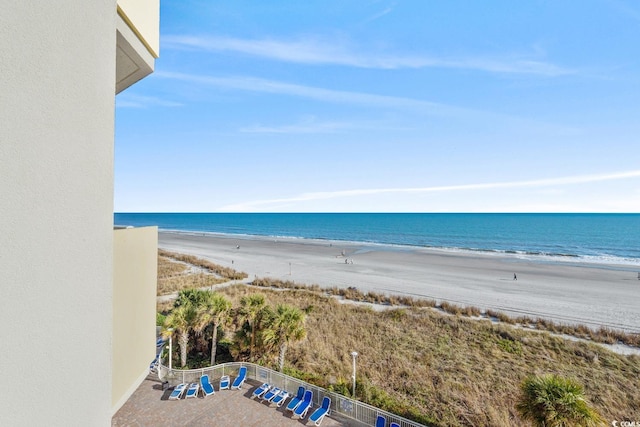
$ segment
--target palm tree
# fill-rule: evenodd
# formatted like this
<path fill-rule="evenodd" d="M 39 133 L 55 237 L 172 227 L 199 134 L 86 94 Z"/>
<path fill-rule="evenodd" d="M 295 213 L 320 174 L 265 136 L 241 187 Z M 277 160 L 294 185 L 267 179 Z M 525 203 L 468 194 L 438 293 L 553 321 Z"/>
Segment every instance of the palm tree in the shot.
<path fill-rule="evenodd" d="M 208 291 L 202 291 L 204 292 L 201 304 L 198 308 L 199 313 L 196 330 L 202 332 L 211 324 L 213 329 L 212 334 L 210 364 L 215 366 L 215 359 L 217 348 L 217 339 L 218 327 L 225 322 L 228 317 L 231 306 L 231 302 L 220 294 Z"/>
<path fill-rule="evenodd" d="M 200 306 L 204 301 L 207 297 L 208 292 L 210 291 L 193 288 L 187 288 L 179 291 L 178 296 L 174 303 L 174 308 L 182 305 L 191 303 L 196 307 Z"/>
<path fill-rule="evenodd" d="M 557 375 L 546 375 L 542 376 L 530 376 L 524 380 L 521 386 L 522 395 L 516 407 L 522 417 L 531 421 L 538 427 L 552 427 L 581 426 L 588 427 L 600 425 L 604 422 L 597 412 L 589 406 L 584 397 L 583 388 L 580 384 L 570 379 L 561 377 Z"/>
<path fill-rule="evenodd" d="M 233 340 L 229 347 L 230 355 L 236 360 L 241 360 L 243 361 L 248 360 L 248 354 L 251 340 L 247 322 L 243 322 L 239 329 L 236 330 Z"/>
<path fill-rule="evenodd" d="M 197 311 L 194 305 L 190 303 L 184 303 L 172 311 L 165 319 L 165 331 L 172 329 L 167 335 L 176 334 L 178 337 L 178 343 L 180 348 L 181 362 L 182 367 L 186 367 L 189 335 L 195 324 L 197 317 Z"/>
<path fill-rule="evenodd" d="M 239 310 L 240 316 L 248 322 L 250 330 L 250 348 L 249 357 L 253 361 L 255 344 L 255 340 L 258 330 L 258 326 L 265 311 L 265 297 L 261 294 L 253 294 L 241 298 L 240 302 L 241 306 Z"/>
<path fill-rule="evenodd" d="M 305 318 L 305 314 L 298 308 L 283 304 L 277 306 L 275 311 L 269 320 L 267 329 L 264 330 L 263 337 L 266 343 L 279 347 L 279 370 L 282 371 L 285 359 L 285 354 L 288 344 L 293 341 L 302 340 L 306 335 L 306 331 L 304 326 Z"/>

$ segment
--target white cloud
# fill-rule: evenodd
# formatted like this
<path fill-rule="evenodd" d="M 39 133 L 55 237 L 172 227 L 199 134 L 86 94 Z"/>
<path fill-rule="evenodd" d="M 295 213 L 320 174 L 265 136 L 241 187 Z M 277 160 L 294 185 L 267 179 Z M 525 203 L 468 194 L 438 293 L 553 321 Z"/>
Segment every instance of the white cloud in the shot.
<path fill-rule="evenodd" d="M 241 128 L 239 132 L 246 133 L 260 133 L 283 134 L 307 134 L 330 133 L 334 133 L 351 127 L 351 125 L 347 123 L 333 122 L 309 122 L 290 125 L 276 126 L 270 126 L 258 125 Z"/>
<path fill-rule="evenodd" d="M 260 124 L 244 127 L 240 129 L 241 133 L 285 134 L 333 134 L 356 130 L 365 130 L 369 131 L 376 130 L 407 130 L 407 127 L 391 126 L 380 121 L 327 121 L 319 120 L 313 116 L 303 118 L 297 122 L 292 124 L 278 125 L 264 125 Z"/>
<path fill-rule="evenodd" d="M 414 99 L 357 92 L 335 90 L 289 83 L 246 76 L 222 77 L 188 74 L 175 72 L 164 72 L 160 71 L 155 73 L 155 77 L 171 79 L 212 86 L 220 88 L 254 92 L 267 93 L 295 96 L 327 102 L 362 105 L 369 107 L 402 108 L 408 108 L 432 114 L 485 114 L 489 113 L 456 107 L 449 105 Z"/>
<path fill-rule="evenodd" d="M 265 211 L 276 208 L 280 209 L 290 207 L 295 208 L 296 204 L 304 202 L 342 198 L 352 198 L 365 196 L 378 195 L 416 194 L 427 193 L 443 193 L 467 191 L 481 191 L 501 189 L 530 188 L 539 188 L 557 186 L 575 185 L 607 181 L 631 179 L 640 177 L 640 170 L 631 171 L 553 178 L 535 180 L 488 183 L 428 187 L 402 188 L 355 189 L 348 190 L 304 193 L 299 195 L 274 199 L 251 201 L 220 207 L 218 211 L 231 212 L 242 212 Z M 562 206 L 570 206 L 569 202 Z"/>
<path fill-rule="evenodd" d="M 393 2 L 390 6 L 379 12 L 369 17 L 365 20 L 365 24 L 376 20 L 392 12 L 397 5 L 397 2 Z"/>
<path fill-rule="evenodd" d="M 503 74 L 527 74 L 551 77 L 577 73 L 576 71 L 537 59 L 539 52 L 532 55 L 439 56 L 420 54 L 398 55 L 375 52 L 366 52 L 362 46 L 350 46 L 346 40 L 324 40 L 320 38 L 300 38 L 296 40 L 256 39 L 246 39 L 210 36 L 166 35 L 162 41 L 164 49 L 191 49 L 215 52 L 233 52 L 287 62 L 317 65 L 334 65 L 380 69 L 425 68 L 437 68 L 464 69 Z"/>

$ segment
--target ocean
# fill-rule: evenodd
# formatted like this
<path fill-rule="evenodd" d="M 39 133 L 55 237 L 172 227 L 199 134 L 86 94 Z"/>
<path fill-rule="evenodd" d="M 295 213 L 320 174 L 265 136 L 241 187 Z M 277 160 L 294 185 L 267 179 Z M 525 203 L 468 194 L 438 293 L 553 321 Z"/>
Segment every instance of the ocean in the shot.
<path fill-rule="evenodd" d="M 434 248 L 449 251 L 466 251 L 504 254 L 536 260 L 616 264 L 640 266 L 640 214 L 527 214 L 407 213 L 115 213 L 114 224 L 121 226 L 140 226 L 157 225 L 160 230 L 250 236 L 280 237 L 358 242 L 370 244 Z"/>

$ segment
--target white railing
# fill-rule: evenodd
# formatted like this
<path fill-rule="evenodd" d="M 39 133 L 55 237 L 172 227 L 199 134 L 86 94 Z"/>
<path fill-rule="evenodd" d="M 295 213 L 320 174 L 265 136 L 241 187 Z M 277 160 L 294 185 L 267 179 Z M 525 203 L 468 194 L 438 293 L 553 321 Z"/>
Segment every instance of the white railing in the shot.
<path fill-rule="evenodd" d="M 313 385 L 273 370 L 252 363 L 232 362 L 199 369 L 184 370 L 174 369 L 170 370 L 165 366 L 158 364 L 157 371 L 159 378 L 173 386 L 180 383 L 198 382 L 201 376 L 207 374 L 216 389 L 218 380 L 222 375 L 229 375 L 232 382 L 241 366 L 245 366 L 247 370 L 247 379 L 251 379 L 287 390 L 291 394 L 295 394 L 300 386 L 313 391 L 313 401 L 314 407 L 320 406 L 324 397 L 328 396 L 331 400 L 331 413 L 336 413 L 346 417 L 354 419 L 367 425 L 374 426 L 378 415 L 385 417 L 388 425 L 392 422 L 396 422 L 402 427 L 424 427 L 423 425 L 358 401 Z"/>

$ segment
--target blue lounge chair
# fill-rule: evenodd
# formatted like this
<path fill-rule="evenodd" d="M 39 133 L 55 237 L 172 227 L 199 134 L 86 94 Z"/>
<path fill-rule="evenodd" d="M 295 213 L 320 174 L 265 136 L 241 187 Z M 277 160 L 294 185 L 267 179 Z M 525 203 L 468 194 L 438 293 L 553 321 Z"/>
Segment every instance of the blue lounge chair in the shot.
<path fill-rule="evenodd" d="M 295 409 L 293 414 L 298 416 L 302 419 L 305 417 L 308 411 L 312 406 L 312 402 L 313 394 L 311 390 L 307 390 L 301 403 Z"/>
<path fill-rule="evenodd" d="M 149 367 L 150 372 L 155 373 L 159 364 L 160 354 L 157 354 L 150 364 Z"/>
<path fill-rule="evenodd" d="M 230 385 L 230 379 L 228 375 L 224 375 L 220 378 L 219 389 L 219 390 L 228 389 L 229 389 Z"/>
<path fill-rule="evenodd" d="M 270 386 L 268 383 L 263 383 L 262 385 L 252 392 L 252 397 L 260 397 L 266 393 L 269 390 Z"/>
<path fill-rule="evenodd" d="M 281 407 L 289 396 L 288 392 L 287 392 L 283 390 L 273 398 L 271 402 L 276 404 L 278 406 L 276 407 Z"/>
<path fill-rule="evenodd" d="M 200 381 L 200 388 L 202 391 L 205 397 L 215 393 L 214 387 L 213 387 L 209 381 L 209 378 L 206 374 L 201 376 Z"/>
<path fill-rule="evenodd" d="M 231 386 L 231 389 L 241 389 L 242 386 L 246 379 L 246 375 L 247 369 L 245 366 L 241 366 L 243 367 L 240 367 L 238 376 L 235 379 Z"/>
<path fill-rule="evenodd" d="M 191 383 L 187 389 L 186 398 L 196 398 L 199 390 L 199 384 L 197 383 Z"/>
<path fill-rule="evenodd" d="M 265 400 L 269 402 L 277 395 L 281 392 L 281 389 L 277 387 L 273 387 L 273 388 L 269 390 L 261 396 L 263 401 Z"/>
<path fill-rule="evenodd" d="M 393 421 L 390 425 L 390 427 L 400 427 L 400 425 L 398 423 L 394 422 Z"/>
<path fill-rule="evenodd" d="M 176 400 L 180 399 L 187 387 L 187 383 L 182 383 L 175 386 L 175 387 L 173 391 L 169 397 L 170 400 Z"/>
<path fill-rule="evenodd" d="M 375 426 L 378 427 L 385 427 L 386 423 L 386 418 L 383 416 L 378 414 Z"/>
<path fill-rule="evenodd" d="M 331 399 L 325 396 L 323 399 L 321 407 L 320 407 L 313 412 L 309 419 L 310 421 L 314 422 L 316 426 L 320 425 L 324 417 L 329 414 L 331 403 Z"/>
<path fill-rule="evenodd" d="M 305 388 L 301 386 L 298 389 L 297 394 L 294 398 L 293 397 L 287 406 L 286 409 L 293 412 L 296 408 L 302 401 L 305 393 Z"/>

